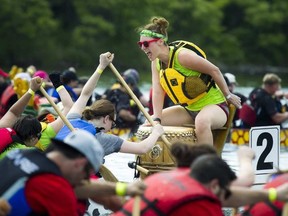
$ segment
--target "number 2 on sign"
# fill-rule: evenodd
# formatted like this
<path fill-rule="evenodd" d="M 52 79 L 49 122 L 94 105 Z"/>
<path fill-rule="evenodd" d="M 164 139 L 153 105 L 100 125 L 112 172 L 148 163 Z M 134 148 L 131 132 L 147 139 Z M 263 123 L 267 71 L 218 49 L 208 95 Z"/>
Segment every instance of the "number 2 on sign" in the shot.
<path fill-rule="evenodd" d="M 255 152 L 255 160 L 253 161 L 253 165 L 255 170 L 255 174 L 266 174 L 275 172 L 276 170 L 279 166 L 280 136 L 280 127 L 278 126 L 269 126 L 265 127 L 255 127 L 251 128 L 250 133 L 250 137 L 249 142 L 250 146 Z"/>
<path fill-rule="evenodd" d="M 273 138 L 270 133 L 264 132 L 265 133 L 260 134 L 257 140 L 257 146 L 262 146 L 264 141 L 266 140 L 266 146 L 264 150 L 260 156 L 258 161 L 256 169 L 259 170 L 266 170 L 273 169 L 273 161 L 269 162 L 265 162 L 265 160 L 271 151 L 273 146 Z"/>

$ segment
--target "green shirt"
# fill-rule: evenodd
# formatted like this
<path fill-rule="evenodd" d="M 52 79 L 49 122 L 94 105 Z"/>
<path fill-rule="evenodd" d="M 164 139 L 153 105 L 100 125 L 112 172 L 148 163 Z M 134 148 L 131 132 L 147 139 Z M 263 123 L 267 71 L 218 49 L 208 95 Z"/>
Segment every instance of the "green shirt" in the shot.
<path fill-rule="evenodd" d="M 56 136 L 56 132 L 54 131 L 53 127 L 48 124 L 44 125 L 45 124 L 41 123 L 42 127 L 42 131 L 40 140 L 39 141 L 35 146 L 41 150 L 43 151 L 46 150 L 49 145 L 51 141 L 51 138 L 54 138 Z"/>
<path fill-rule="evenodd" d="M 8 152 L 15 149 L 24 149 L 33 148 L 31 147 L 27 147 L 26 145 L 15 142 L 13 143 L 11 143 L 6 150 L 1 153 L 0 156 L 0 160 L 5 157 Z"/>

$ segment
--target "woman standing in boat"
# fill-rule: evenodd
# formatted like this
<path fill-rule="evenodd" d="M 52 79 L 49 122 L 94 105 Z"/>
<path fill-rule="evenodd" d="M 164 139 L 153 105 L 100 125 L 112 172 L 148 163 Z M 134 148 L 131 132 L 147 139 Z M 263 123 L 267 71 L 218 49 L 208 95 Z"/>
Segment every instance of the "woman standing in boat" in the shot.
<path fill-rule="evenodd" d="M 151 62 L 152 74 L 153 100 L 152 98 L 154 114 L 153 113 L 154 121 L 159 121 L 162 125 L 171 126 L 183 126 L 183 124 L 195 124 L 195 130 L 198 143 L 206 143 L 213 144 L 213 139 L 212 130 L 223 127 L 226 122 L 229 112 L 227 102 L 234 104 L 237 108 L 241 107 L 241 103 L 240 98 L 229 91 L 222 74 L 218 67 L 217 67 L 207 60 L 204 52 L 198 47 L 192 43 L 180 41 L 173 44 L 168 44 L 168 39 L 167 30 L 169 23 L 165 18 L 159 17 L 153 17 L 149 23 L 143 27 L 139 27 L 140 37 L 138 44 L 141 49 L 147 56 Z M 173 102 L 179 105 L 167 108 L 162 110 L 165 91 Z M 193 52 L 188 46 L 192 47 Z"/>

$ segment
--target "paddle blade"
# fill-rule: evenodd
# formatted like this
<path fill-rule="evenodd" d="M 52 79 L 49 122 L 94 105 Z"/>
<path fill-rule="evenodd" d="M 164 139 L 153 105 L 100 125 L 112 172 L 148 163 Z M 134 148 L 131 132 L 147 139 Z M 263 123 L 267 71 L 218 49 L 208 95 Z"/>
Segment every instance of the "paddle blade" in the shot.
<path fill-rule="evenodd" d="M 102 176 L 104 179 L 104 180 L 112 182 L 118 182 L 118 180 L 114 175 L 105 165 L 101 165 L 100 169 L 99 171 Z"/>

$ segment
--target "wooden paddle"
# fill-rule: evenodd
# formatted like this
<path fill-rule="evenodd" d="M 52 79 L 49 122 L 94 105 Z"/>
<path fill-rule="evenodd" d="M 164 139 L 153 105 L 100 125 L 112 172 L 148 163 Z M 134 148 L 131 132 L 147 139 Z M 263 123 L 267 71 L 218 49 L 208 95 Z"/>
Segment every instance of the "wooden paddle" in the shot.
<path fill-rule="evenodd" d="M 123 78 L 111 62 L 109 65 L 109 66 L 112 71 L 116 76 L 119 80 L 123 86 L 124 86 L 128 93 L 132 98 L 135 102 L 141 111 L 152 126 L 155 126 L 155 123 L 152 118 L 149 114 L 145 109 L 141 102 L 139 100 L 130 88 Z M 171 145 L 171 144 L 164 135 L 161 135 L 161 137 L 164 143 L 170 151 Z"/>
<path fill-rule="evenodd" d="M 288 202 L 286 202 L 283 208 L 282 212 L 282 216 L 287 216 L 288 214 Z"/>
<path fill-rule="evenodd" d="M 144 168 L 145 167 L 142 167 L 136 164 L 136 162 L 134 162 L 130 161 L 129 163 L 128 161 L 128 166 L 133 169 L 135 169 L 145 174 L 146 175 L 150 174 L 149 173 L 149 170 Z"/>
<path fill-rule="evenodd" d="M 75 128 L 73 126 L 63 114 L 60 110 L 59 108 L 51 98 L 43 87 L 41 85 L 40 90 L 41 92 L 46 98 L 55 110 L 64 123 L 71 131 L 75 130 Z M 113 174 L 106 166 L 102 164 L 99 171 L 103 177 L 106 181 L 114 182 L 118 182 L 118 180 Z"/>
<path fill-rule="evenodd" d="M 134 204 L 132 214 L 132 216 L 140 216 L 140 204 L 141 198 L 140 196 L 136 196 L 134 199 Z"/>
<path fill-rule="evenodd" d="M 109 66 L 112 71 L 116 76 L 127 91 L 129 95 L 130 95 L 137 105 L 146 118 L 152 126 L 155 126 L 155 123 L 151 117 L 145 109 L 142 104 L 139 100 L 135 95 L 123 78 L 111 62 L 109 65 Z M 140 204 L 141 198 L 138 196 L 136 196 L 134 200 L 133 210 L 132 215 L 135 216 L 140 216 Z M 167 147 L 170 150 L 168 151 L 170 155 L 170 152 L 171 144 L 163 134 L 161 137 L 164 143 Z M 171 157 L 172 159 L 174 158 L 172 157 Z M 175 164 L 175 161 L 174 162 Z"/>

